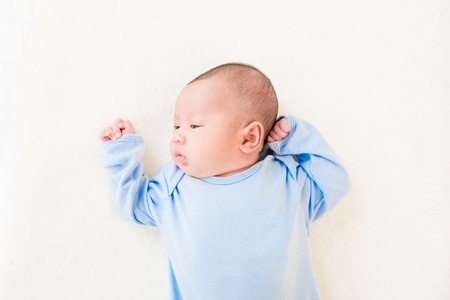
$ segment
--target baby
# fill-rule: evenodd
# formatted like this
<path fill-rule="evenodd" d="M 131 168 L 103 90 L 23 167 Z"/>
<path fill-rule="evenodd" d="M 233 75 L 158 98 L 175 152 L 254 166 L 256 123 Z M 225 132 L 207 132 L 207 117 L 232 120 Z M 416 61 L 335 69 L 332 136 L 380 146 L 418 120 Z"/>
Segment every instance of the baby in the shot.
<path fill-rule="evenodd" d="M 320 299 L 309 244 L 309 234 L 312 223 L 334 207 L 350 191 L 350 181 L 347 173 L 339 159 L 315 127 L 302 119 L 287 115 L 278 117 L 278 103 L 275 91 L 269 79 L 255 67 L 246 64 L 230 63 L 212 69 L 193 80 L 179 94 L 175 106 L 173 137 L 170 143 L 172 159 L 161 167 L 159 173 L 151 180 L 143 173 L 142 158 L 144 151 L 144 139 L 136 134 L 131 122 L 119 119 L 98 134 L 103 143 L 102 166 L 107 169 L 115 208 L 124 219 L 143 225 L 158 226 L 168 251 L 171 299 L 228 299 Z"/>

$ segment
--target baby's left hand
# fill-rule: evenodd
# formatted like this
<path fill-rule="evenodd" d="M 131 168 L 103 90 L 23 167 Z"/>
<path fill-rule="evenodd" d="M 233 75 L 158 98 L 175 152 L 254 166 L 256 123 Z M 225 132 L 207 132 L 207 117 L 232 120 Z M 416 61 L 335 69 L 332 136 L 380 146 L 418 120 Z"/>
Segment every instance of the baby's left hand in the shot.
<path fill-rule="evenodd" d="M 270 143 L 276 141 L 280 141 L 288 135 L 291 130 L 291 129 L 286 119 L 287 118 L 283 118 L 277 122 L 274 126 L 269 135 L 266 142 Z"/>

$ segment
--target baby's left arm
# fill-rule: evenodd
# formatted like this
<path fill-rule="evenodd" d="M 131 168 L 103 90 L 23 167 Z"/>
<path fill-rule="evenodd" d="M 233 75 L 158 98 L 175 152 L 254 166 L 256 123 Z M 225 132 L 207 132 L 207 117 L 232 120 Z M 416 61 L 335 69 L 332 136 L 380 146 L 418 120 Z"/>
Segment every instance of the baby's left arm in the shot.
<path fill-rule="evenodd" d="M 287 158 L 281 158 L 288 167 L 298 183 L 302 186 L 302 193 L 300 201 L 308 217 L 311 221 L 315 221 L 331 209 L 349 192 L 351 184 L 348 174 L 339 158 L 317 129 L 311 124 L 299 118 L 296 118 L 290 115 L 286 115 L 279 118 L 276 123 L 267 140 L 271 149 L 279 156 Z M 294 155 L 297 159 L 289 158 Z"/>

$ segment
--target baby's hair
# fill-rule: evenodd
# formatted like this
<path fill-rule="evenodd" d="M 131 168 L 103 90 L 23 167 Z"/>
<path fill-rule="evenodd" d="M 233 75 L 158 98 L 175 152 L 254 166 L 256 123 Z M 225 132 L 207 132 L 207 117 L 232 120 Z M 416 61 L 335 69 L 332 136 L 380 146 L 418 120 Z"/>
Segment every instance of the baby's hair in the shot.
<path fill-rule="evenodd" d="M 278 112 L 278 102 L 275 90 L 269 78 L 254 66 L 242 63 L 226 63 L 213 68 L 197 77 L 188 84 L 201 80 L 214 77 L 220 80 L 229 86 L 229 88 L 237 92 L 238 99 L 231 99 L 230 107 L 234 110 L 234 114 L 236 117 L 236 122 L 241 123 L 245 122 L 247 125 L 254 121 L 259 121 L 263 126 L 265 135 L 263 141 L 265 142 L 275 122 Z"/>

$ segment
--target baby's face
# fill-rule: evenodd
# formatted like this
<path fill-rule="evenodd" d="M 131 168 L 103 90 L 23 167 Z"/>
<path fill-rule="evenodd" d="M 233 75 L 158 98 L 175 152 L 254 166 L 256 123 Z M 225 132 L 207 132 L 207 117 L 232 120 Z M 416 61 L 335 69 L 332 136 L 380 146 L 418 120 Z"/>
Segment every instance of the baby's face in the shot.
<path fill-rule="evenodd" d="M 176 100 L 175 108 L 173 136 L 170 145 L 171 155 L 176 165 L 189 175 L 198 178 L 202 178 L 214 176 L 227 176 L 235 170 L 236 166 L 235 158 L 239 150 L 239 131 L 233 122 L 232 113 L 226 109 L 224 98 L 233 97 L 226 88 L 211 79 L 205 79 L 191 83 L 184 88 Z"/>

